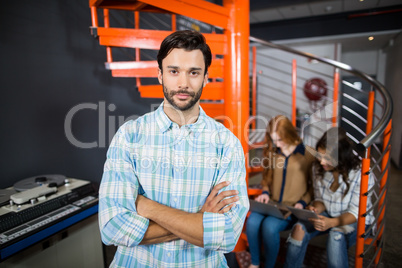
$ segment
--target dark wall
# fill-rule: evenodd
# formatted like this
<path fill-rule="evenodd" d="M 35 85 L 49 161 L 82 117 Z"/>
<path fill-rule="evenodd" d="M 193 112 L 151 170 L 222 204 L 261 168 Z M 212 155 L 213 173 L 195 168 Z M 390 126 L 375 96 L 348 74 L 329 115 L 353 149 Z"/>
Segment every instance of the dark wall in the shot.
<path fill-rule="evenodd" d="M 110 72 L 103 67 L 106 60 L 106 50 L 90 34 L 89 27 L 91 23 L 89 4 L 87 0 L 71 0 L 67 1 L 57 0 L 22 0 L 4 2 L 0 11 L 0 74 L 1 96 L 0 100 L 1 130 L 0 148 L 1 148 L 0 188 L 8 188 L 21 179 L 43 174 L 61 174 L 71 177 L 100 182 L 108 144 L 120 121 L 143 114 L 151 110 L 151 103 L 159 104 L 161 100 L 140 98 L 133 78 L 112 78 Z"/>

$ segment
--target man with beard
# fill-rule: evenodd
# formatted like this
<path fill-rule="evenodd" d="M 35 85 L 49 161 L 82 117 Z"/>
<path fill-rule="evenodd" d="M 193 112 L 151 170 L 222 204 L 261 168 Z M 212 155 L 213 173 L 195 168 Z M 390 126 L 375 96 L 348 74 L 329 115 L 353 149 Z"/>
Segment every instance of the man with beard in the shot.
<path fill-rule="evenodd" d="M 163 88 L 164 100 L 158 109 L 120 127 L 109 148 L 99 193 L 99 221 L 102 239 L 106 245 L 115 244 L 118 248 L 111 267 L 228 267 L 224 254 L 233 250 L 240 235 L 249 206 L 245 176 L 245 163 L 243 150 L 238 139 L 221 124 L 206 115 L 200 105 L 200 99 L 203 88 L 208 83 L 208 68 L 211 63 L 211 52 L 202 34 L 192 31 L 177 31 L 166 37 L 162 43 L 157 57 L 159 68 L 158 79 Z"/>

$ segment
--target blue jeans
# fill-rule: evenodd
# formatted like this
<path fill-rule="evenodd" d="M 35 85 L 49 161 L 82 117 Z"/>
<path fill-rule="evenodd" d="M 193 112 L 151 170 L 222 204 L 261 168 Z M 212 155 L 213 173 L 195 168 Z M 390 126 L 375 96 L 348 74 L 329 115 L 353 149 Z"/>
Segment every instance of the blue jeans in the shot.
<path fill-rule="evenodd" d="M 300 225 L 305 233 L 302 241 L 298 241 L 289 236 L 288 242 L 286 259 L 284 267 L 296 267 L 298 268 L 302 266 L 308 243 L 313 237 L 327 233 L 329 233 L 327 244 L 327 267 L 348 267 L 348 248 L 356 243 L 357 223 L 350 224 L 345 227 L 335 227 L 323 232 L 318 231 L 309 223 L 304 223 L 299 221 L 295 225 Z M 321 215 L 328 217 L 327 213 L 322 213 Z"/>
<path fill-rule="evenodd" d="M 263 242 L 263 246 L 265 255 L 265 267 L 274 267 L 277 257 L 279 251 L 280 243 L 280 236 L 279 232 L 285 230 L 290 229 L 292 225 L 296 222 L 293 217 L 290 216 L 286 219 L 281 219 L 274 217 L 270 216 L 266 216 L 255 212 L 252 212 L 248 218 L 246 224 L 246 231 L 251 257 L 251 263 L 254 265 L 260 265 L 260 260 L 261 242 Z"/>

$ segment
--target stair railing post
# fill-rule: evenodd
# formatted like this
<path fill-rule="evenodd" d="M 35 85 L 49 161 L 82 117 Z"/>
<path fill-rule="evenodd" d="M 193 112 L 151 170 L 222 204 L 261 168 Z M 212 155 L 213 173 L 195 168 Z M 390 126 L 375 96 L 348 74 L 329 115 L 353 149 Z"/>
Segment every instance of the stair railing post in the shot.
<path fill-rule="evenodd" d="M 380 193 L 385 191 L 378 203 L 379 208 L 383 207 L 383 208 L 378 218 L 377 223 L 377 230 L 379 233 L 377 240 L 378 241 L 381 241 L 383 233 L 384 228 L 385 224 L 381 229 L 381 225 L 384 219 L 386 207 L 385 208 L 386 193 L 387 189 L 385 188 L 386 186 L 389 174 L 389 170 L 387 170 L 388 165 L 389 161 L 390 150 L 391 150 L 389 142 L 391 137 L 392 129 L 392 118 L 388 124 L 384 132 L 383 139 L 383 145 L 382 149 L 384 154 L 381 164 L 381 169 L 384 174 L 380 182 Z M 381 254 L 382 249 L 377 249 L 379 251 L 375 259 L 375 264 L 378 264 Z"/>
<path fill-rule="evenodd" d="M 293 59 L 292 62 L 292 123 L 295 128 L 296 126 L 296 100 L 297 82 L 297 64 L 296 59 Z"/>
<path fill-rule="evenodd" d="M 370 159 L 366 157 L 362 159 L 361 176 L 360 192 L 359 209 L 357 224 L 357 233 L 355 257 L 355 268 L 360 267 L 359 268 L 363 267 L 364 249 L 364 244 L 365 236 L 364 238 L 367 207 L 367 197 L 368 185 L 370 169 Z"/>

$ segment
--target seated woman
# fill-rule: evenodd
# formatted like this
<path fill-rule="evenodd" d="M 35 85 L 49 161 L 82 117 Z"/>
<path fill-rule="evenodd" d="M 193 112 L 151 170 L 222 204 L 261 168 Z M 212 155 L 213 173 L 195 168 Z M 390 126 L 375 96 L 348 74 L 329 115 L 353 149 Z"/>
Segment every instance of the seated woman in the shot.
<path fill-rule="evenodd" d="M 313 166 L 314 201 L 306 208 L 314 211 L 319 214 L 318 219 L 310 219 L 312 224 L 299 222 L 294 225 L 292 232 L 288 240 L 288 244 L 285 267 L 301 267 L 303 262 L 308 242 L 313 237 L 320 234 L 329 233 L 327 244 L 327 261 L 328 267 L 348 267 L 348 248 L 356 243 L 356 233 L 359 202 L 361 173 L 359 158 L 353 153 L 352 145 L 342 128 L 331 128 L 321 137 L 316 146 L 317 152 L 317 160 Z M 374 219 L 371 212 L 366 218 L 366 225 L 372 223 Z M 369 189 L 373 184 L 373 180 L 369 179 Z M 370 195 L 368 198 L 368 207 L 371 207 Z"/>
<path fill-rule="evenodd" d="M 266 139 L 267 145 L 264 149 L 264 156 L 263 167 L 264 165 L 263 179 L 261 183 L 263 192 L 255 200 L 261 202 L 266 203 L 270 200 L 299 208 L 303 208 L 311 201 L 312 191 L 312 185 L 310 177 L 312 164 L 314 160 L 314 156 L 305 147 L 289 119 L 282 115 L 273 118 L 268 124 L 266 134 Z M 292 215 L 285 219 L 281 219 L 252 212 L 246 222 L 246 230 L 251 256 L 251 263 L 250 267 L 259 267 L 260 261 L 261 242 L 263 242 L 263 246 L 265 254 L 265 267 L 274 267 L 280 247 L 280 232 L 291 228 L 296 221 Z"/>

